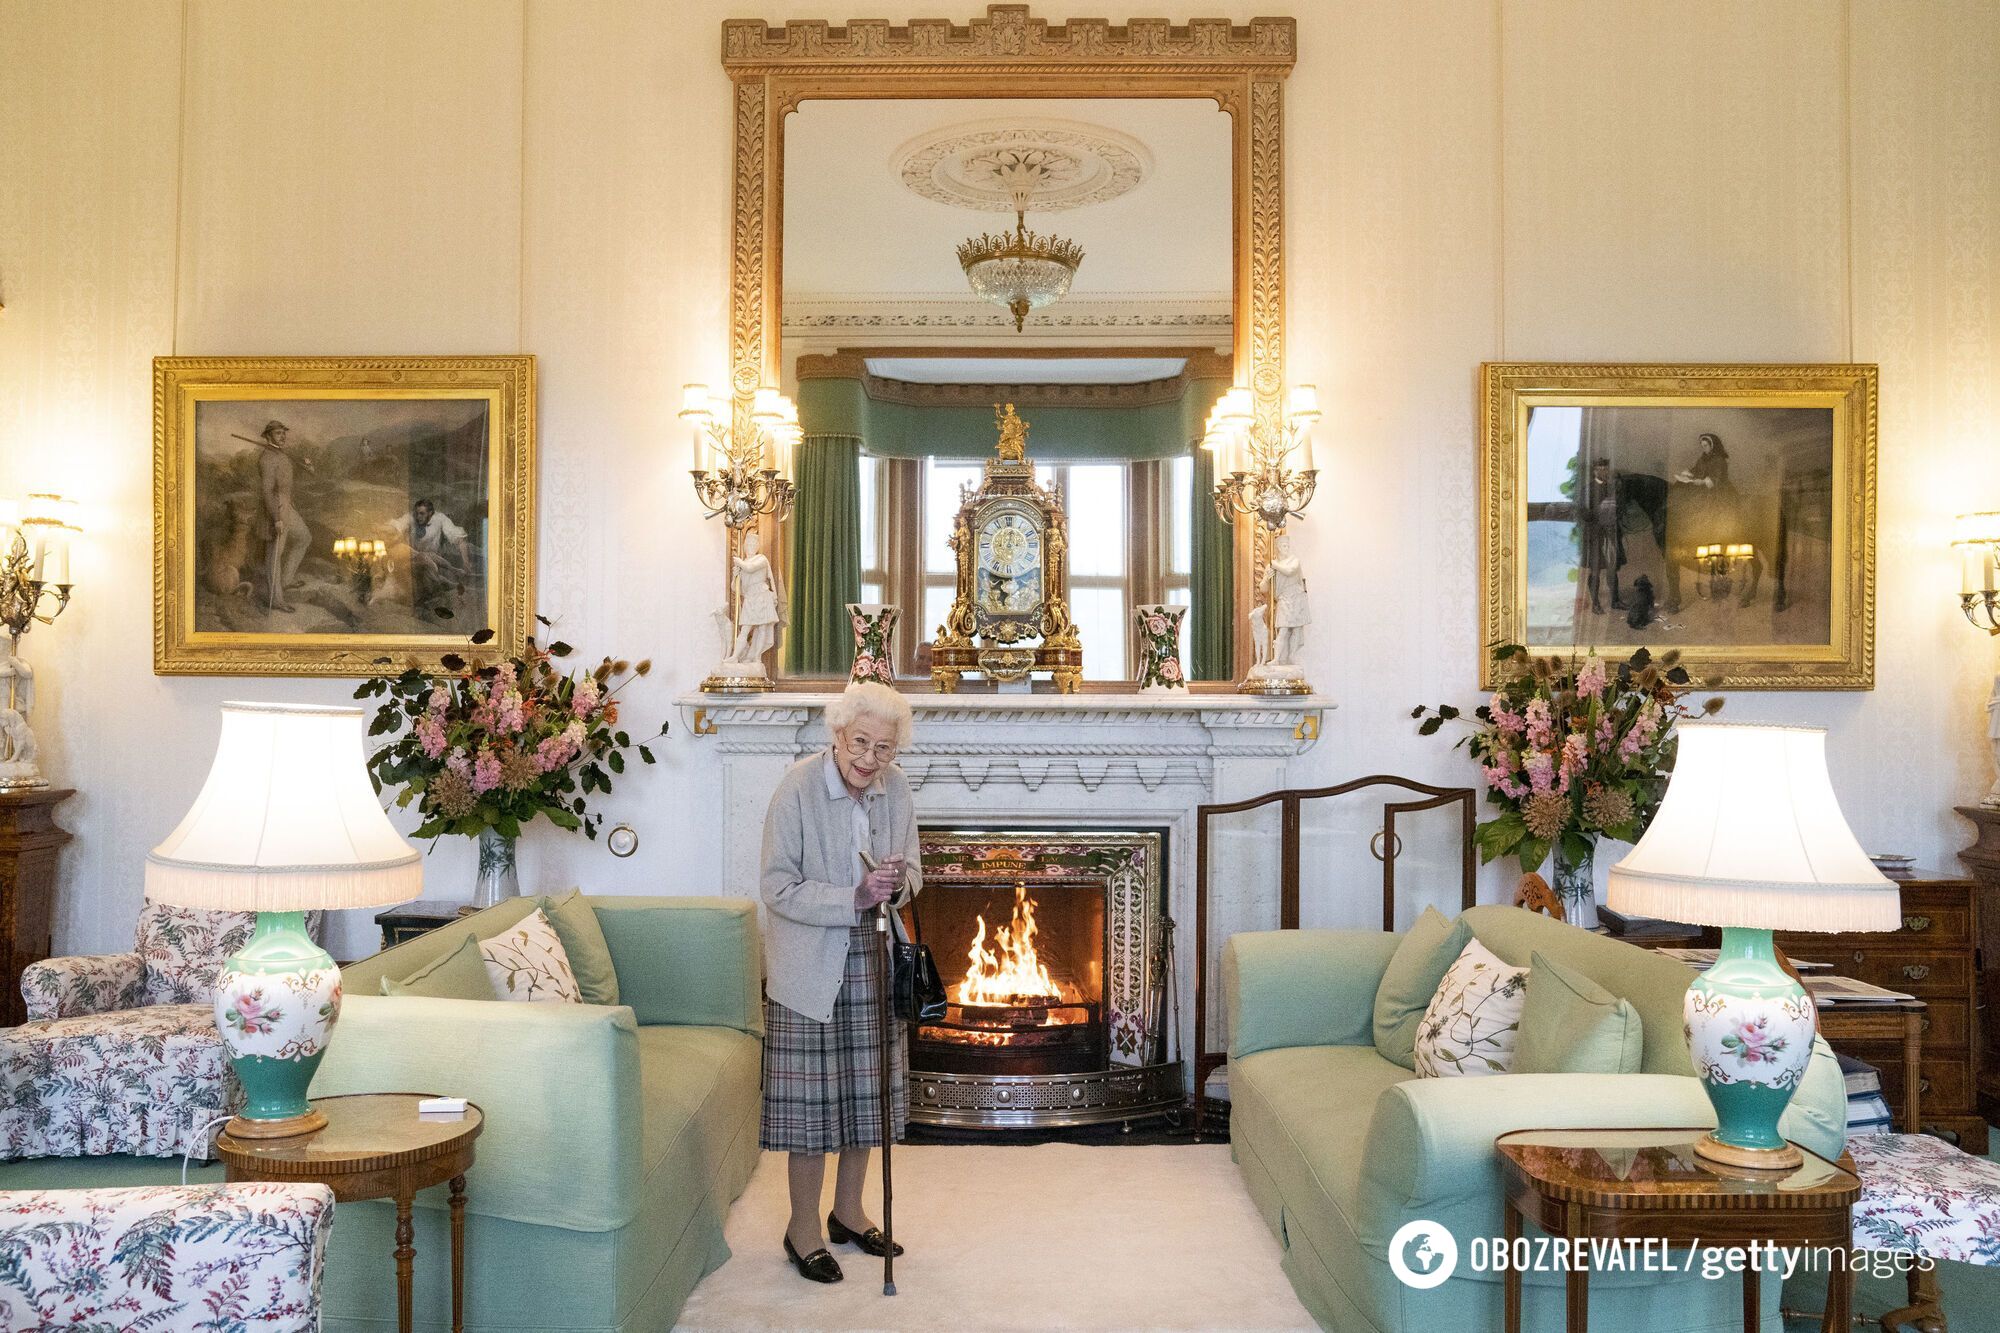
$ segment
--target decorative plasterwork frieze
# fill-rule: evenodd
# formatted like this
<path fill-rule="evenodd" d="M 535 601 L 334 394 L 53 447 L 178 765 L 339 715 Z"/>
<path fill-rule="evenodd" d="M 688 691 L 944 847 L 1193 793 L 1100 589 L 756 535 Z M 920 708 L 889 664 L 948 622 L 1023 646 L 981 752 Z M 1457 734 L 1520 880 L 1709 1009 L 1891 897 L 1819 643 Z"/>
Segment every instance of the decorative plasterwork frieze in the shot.
<path fill-rule="evenodd" d="M 1142 17 L 1117 26 L 1107 20 L 1079 18 L 1056 24 L 1031 16 L 1026 4 L 993 4 L 985 17 L 960 25 L 944 19 L 915 19 L 900 25 L 884 20 L 857 19 L 838 26 L 822 20 L 792 21 L 775 28 L 759 20 L 727 20 L 723 26 L 723 64 L 733 77 L 755 76 L 808 62 L 824 72 L 856 73 L 1010 67 L 1162 72 L 1227 69 L 1287 74 L 1296 58 L 1296 27 L 1292 18 L 1258 18 L 1243 26 L 1222 18 L 1194 19 L 1185 24 Z"/>
<path fill-rule="evenodd" d="M 943 329 L 1013 335 L 1012 315 L 984 301 L 956 295 L 888 297 L 787 297 L 781 315 L 784 336 L 817 336 L 849 330 Z M 1029 321 L 1034 330 L 1042 333 L 1183 329 L 1218 342 L 1231 339 L 1234 312 L 1228 294 L 1197 294 L 1154 297 L 1130 296 L 1107 299 L 1068 300 L 1034 313 Z"/>

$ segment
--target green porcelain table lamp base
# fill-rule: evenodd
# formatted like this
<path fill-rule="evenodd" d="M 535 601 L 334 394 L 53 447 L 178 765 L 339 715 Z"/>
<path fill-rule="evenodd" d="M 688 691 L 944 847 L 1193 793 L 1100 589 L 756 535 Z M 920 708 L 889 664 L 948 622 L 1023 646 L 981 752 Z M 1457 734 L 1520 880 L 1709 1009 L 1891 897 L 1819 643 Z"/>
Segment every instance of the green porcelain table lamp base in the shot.
<path fill-rule="evenodd" d="M 1724 928 L 1718 961 L 1691 984 L 1684 1007 L 1690 1056 L 1718 1117 L 1718 1128 L 1696 1145 L 1695 1153 L 1707 1160 L 1737 1169 L 1788 1170 L 1803 1164 L 1803 1155 L 1783 1137 L 1778 1125 L 1811 1060 L 1816 1029 L 1813 1001 L 1777 959 L 1770 929 Z"/>
<path fill-rule="evenodd" d="M 341 1001 L 340 974 L 332 958 L 308 937 L 302 912 L 260 912 L 252 938 L 225 962 L 217 978 L 214 1006 L 218 1027 L 246 1097 L 245 1106 L 224 1130 L 236 1139 L 289 1137 L 321 1129 L 327 1121 L 307 1100 L 308 1089 L 328 1043 Z"/>

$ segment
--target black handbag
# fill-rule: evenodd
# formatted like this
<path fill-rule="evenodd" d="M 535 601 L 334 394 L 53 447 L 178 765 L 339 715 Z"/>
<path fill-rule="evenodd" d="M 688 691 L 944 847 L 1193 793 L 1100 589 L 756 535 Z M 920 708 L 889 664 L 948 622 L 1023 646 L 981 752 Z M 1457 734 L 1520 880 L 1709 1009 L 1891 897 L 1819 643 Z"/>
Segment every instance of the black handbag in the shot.
<path fill-rule="evenodd" d="M 946 1012 L 946 992 L 931 951 L 921 941 L 919 914 L 913 902 L 911 916 L 916 933 L 915 941 L 898 940 L 891 932 L 889 943 L 891 962 L 891 1007 L 896 1019 L 906 1023 L 931 1023 L 943 1019 Z"/>

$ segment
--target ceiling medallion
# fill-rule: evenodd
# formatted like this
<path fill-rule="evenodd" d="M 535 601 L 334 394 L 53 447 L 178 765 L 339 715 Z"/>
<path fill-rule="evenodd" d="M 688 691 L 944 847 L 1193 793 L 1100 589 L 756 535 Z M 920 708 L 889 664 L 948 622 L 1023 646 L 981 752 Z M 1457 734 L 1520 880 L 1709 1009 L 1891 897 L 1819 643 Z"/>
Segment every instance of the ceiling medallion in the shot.
<path fill-rule="evenodd" d="M 1032 118 L 964 123 L 935 130 L 900 146 L 889 164 L 903 185 L 918 195 L 948 205 L 985 211 L 1017 211 L 1010 179 L 1022 163 L 1031 163 L 1039 173 L 1033 207 L 1040 211 L 1055 211 L 1102 203 L 1129 193 L 1153 173 L 1153 157 L 1145 145 L 1132 136 L 1101 126 L 1076 121 Z"/>

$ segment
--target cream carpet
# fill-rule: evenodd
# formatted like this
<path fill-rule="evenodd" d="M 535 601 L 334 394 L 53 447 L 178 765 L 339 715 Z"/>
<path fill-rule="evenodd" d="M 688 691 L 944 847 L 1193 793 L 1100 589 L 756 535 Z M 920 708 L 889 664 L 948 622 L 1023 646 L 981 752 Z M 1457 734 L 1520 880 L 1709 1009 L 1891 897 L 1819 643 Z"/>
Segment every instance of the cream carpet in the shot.
<path fill-rule="evenodd" d="M 882 1295 L 882 1264 L 850 1246 L 833 1247 L 847 1280 L 831 1285 L 810 1284 L 794 1271 L 780 1248 L 788 1206 L 782 1157 L 767 1153 L 730 1215 L 725 1233 L 734 1257 L 693 1291 L 678 1326 L 688 1330 L 1184 1329 L 1309 1330 L 1315 1327 L 1279 1268 L 1280 1249 L 1251 1203 L 1226 1145 L 1102 1147 L 1049 1144 L 1030 1147 L 919 1145 L 898 1147 L 894 1154 L 897 1232 L 907 1252 L 895 1265 L 897 1296 Z M 879 1222 L 879 1173 L 872 1181 L 868 1204 Z"/>

